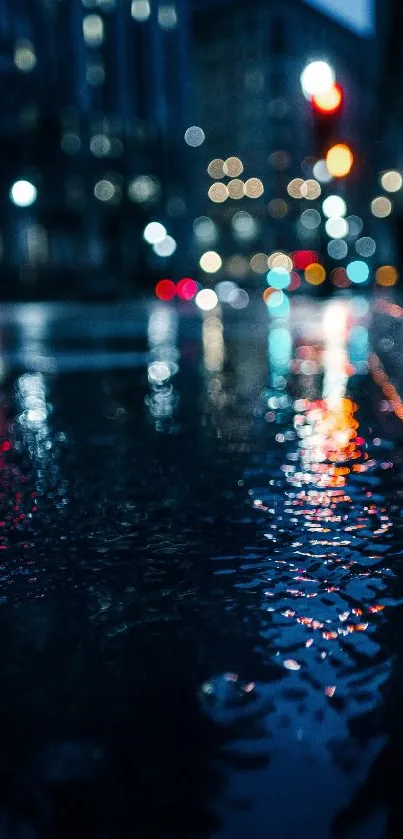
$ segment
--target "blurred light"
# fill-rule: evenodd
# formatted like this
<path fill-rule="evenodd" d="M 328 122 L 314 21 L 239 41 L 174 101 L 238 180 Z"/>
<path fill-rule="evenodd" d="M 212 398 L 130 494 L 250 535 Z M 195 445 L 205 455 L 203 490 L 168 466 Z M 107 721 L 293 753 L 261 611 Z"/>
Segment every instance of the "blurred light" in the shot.
<path fill-rule="evenodd" d="M 143 237 L 148 243 L 153 245 L 163 241 L 167 233 L 166 228 L 161 223 L 157 222 L 151 222 L 146 225 L 143 233 Z"/>
<path fill-rule="evenodd" d="M 298 250 L 292 253 L 292 258 L 294 266 L 299 270 L 304 270 L 308 265 L 316 262 L 318 258 L 317 252 L 310 250 Z"/>
<path fill-rule="evenodd" d="M 222 264 L 221 258 L 217 252 L 213 251 L 206 251 L 201 257 L 199 261 L 200 267 L 207 273 L 215 273 L 221 268 Z"/>
<path fill-rule="evenodd" d="M 163 5 L 159 6 L 158 11 L 158 23 L 161 28 L 168 31 L 174 29 L 177 24 L 177 14 L 175 6 L 172 4 L 168 5 Z"/>
<path fill-rule="evenodd" d="M 341 196 L 335 195 L 330 195 L 322 202 L 322 208 L 324 215 L 328 218 L 339 217 L 344 216 L 347 210 L 346 204 L 344 200 Z"/>
<path fill-rule="evenodd" d="M 392 208 L 392 202 L 388 198 L 383 196 L 379 196 L 374 199 L 371 203 L 371 210 L 372 214 L 378 218 L 384 218 L 390 215 Z"/>
<path fill-rule="evenodd" d="M 254 273 L 261 274 L 266 273 L 267 269 L 268 262 L 268 258 L 266 254 L 262 253 L 258 253 L 253 255 L 250 262 L 251 268 Z"/>
<path fill-rule="evenodd" d="M 227 186 L 228 194 L 231 199 L 239 199 L 243 198 L 244 194 L 244 182 L 239 179 L 234 179 L 229 182 Z"/>
<path fill-rule="evenodd" d="M 295 199 L 298 199 L 302 197 L 301 192 L 301 188 L 304 182 L 303 178 L 294 178 L 288 183 L 287 187 L 287 191 L 290 196 Z"/>
<path fill-rule="evenodd" d="M 155 178 L 147 175 L 140 175 L 133 179 L 128 186 L 128 195 L 131 200 L 137 203 L 148 203 L 157 200 L 160 192 L 160 187 Z"/>
<path fill-rule="evenodd" d="M 267 274 L 267 281 L 269 285 L 273 288 L 281 290 L 285 289 L 289 286 L 291 281 L 290 272 L 281 266 L 276 268 L 271 269 Z"/>
<path fill-rule="evenodd" d="M 156 283 L 155 289 L 155 293 L 157 297 L 161 300 L 165 301 L 169 301 L 173 299 L 176 293 L 176 289 L 175 285 L 172 280 L 167 279 L 163 279 Z"/>
<path fill-rule="evenodd" d="M 196 237 L 200 242 L 207 243 L 213 243 L 217 238 L 217 229 L 215 224 L 212 219 L 206 216 L 202 216 L 195 219 L 193 223 L 193 227 L 194 233 Z"/>
<path fill-rule="evenodd" d="M 131 9 L 131 16 L 137 21 L 141 22 L 146 21 L 149 17 L 151 12 L 149 0 L 132 0 Z"/>
<path fill-rule="evenodd" d="M 116 196 L 116 187 L 114 183 L 110 180 L 105 178 L 97 182 L 94 187 L 94 194 L 97 199 L 103 202 L 108 202 L 113 200 Z"/>
<path fill-rule="evenodd" d="M 219 179 L 223 177 L 224 173 L 224 161 L 221 159 L 213 159 L 208 165 L 207 170 L 209 175 L 214 179 Z"/>
<path fill-rule="evenodd" d="M 308 200 L 314 200 L 318 198 L 321 194 L 321 189 L 320 185 L 316 180 L 312 179 L 308 179 L 302 183 L 300 191 L 302 197 Z"/>
<path fill-rule="evenodd" d="M 313 96 L 312 103 L 315 108 L 322 113 L 331 114 L 338 110 L 342 101 L 342 92 L 340 86 L 337 84 L 333 84 L 327 91 Z"/>
<path fill-rule="evenodd" d="M 271 166 L 275 169 L 279 171 L 286 171 L 290 167 L 292 159 L 290 155 L 287 151 L 281 150 L 276 150 L 270 154 L 268 159 Z"/>
<path fill-rule="evenodd" d="M 359 235 L 362 230 L 363 226 L 363 221 L 359 216 L 355 215 L 349 215 L 346 220 L 348 225 L 348 237 L 354 238 Z"/>
<path fill-rule="evenodd" d="M 15 45 L 14 54 L 14 64 L 21 72 L 30 72 L 35 68 L 37 61 L 33 44 L 28 40 L 21 40 Z"/>
<path fill-rule="evenodd" d="M 238 255 L 233 255 L 228 261 L 225 266 L 225 270 L 226 269 L 230 275 L 238 278 L 243 277 L 248 273 L 249 266 L 249 262 L 244 256 Z"/>
<path fill-rule="evenodd" d="M 396 285 L 398 281 L 398 271 L 394 266 L 390 265 L 383 265 L 378 268 L 375 275 L 376 281 L 377 284 L 383 287 L 391 287 Z"/>
<path fill-rule="evenodd" d="M 367 257 L 371 257 L 375 253 L 376 249 L 376 243 L 372 237 L 362 237 L 356 241 L 355 247 L 357 252 L 360 256 Z"/>
<path fill-rule="evenodd" d="M 291 274 L 291 281 L 287 291 L 291 292 L 297 290 L 301 285 L 301 279 L 297 271 L 292 271 Z"/>
<path fill-rule="evenodd" d="M 218 303 L 218 299 L 217 295 L 214 290 L 206 288 L 199 291 L 195 299 L 196 305 L 203 311 L 211 311 L 216 307 Z"/>
<path fill-rule="evenodd" d="M 352 167 L 354 158 L 351 149 L 345 144 L 335 144 L 327 153 L 326 158 L 326 162 L 329 173 L 334 177 L 344 177 L 349 173 Z"/>
<path fill-rule="evenodd" d="M 190 126 L 185 132 L 184 137 L 185 141 L 188 145 L 192 147 L 196 147 L 201 146 L 205 139 L 205 134 L 202 128 L 198 126 Z"/>
<path fill-rule="evenodd" d="M 351 284 L 350 280 L 348 279 L 346 271 L 344 267 L 339 267 L 334 269 L 333 269 L 330 275 L 330 280 L 333 285 L 338 288 L 343 289 L 349 287 Z"/>
<path fill-rule="evenodd" d="M 305 279 L 309 284 L 314 285 L 321 285 L 325 281 L 326 277 L 326 272 L 324 268 L 321 264 L 317 263 L 312 263 L 305 268 L 304 275 Z"/>
<path fill-rule="evenodd" d="M 161 385 L 167 382 L 172 375 L 176 372 L 178 368 L 176 364 L 172 362 L 160 360 L 157 360 L 150 363 L 147 368 L 148 378 L 150 382 L 156 385 Z"/>
<path fill-rule="evenodd" d="M 90 47 L 98 47 L 103 43 L 104 37 L 104 26 L 102 18 L 97 14 L 89 14 L 84 17 L 83 22 L 83 34 L 85 43 Z"/>
<path fill-rule="evenodd" d="M 381 184 L 384 189 L 388 192 L 396 192 L 402 188 L 403 183 L 403 179 L 400 173 L 396 171 L 392 170 L 383 173 L 381 177 Z"/>
<path fill-rule="evenodd" d="M 347 221 L 343 218 L 337 217 L 331 217 L 326 221 L 325 228 L 327 233 L 331 238 L 336 239 L 341 239 L 347 235 L 348 229 Z"/>
<path fill-rule="evenodd" d="M 76 154 L 80 151 L 81 147 L 81 140 L 78 134 L 76 134 L 73 132 L 67 132 L 62 135 L 61 142 L 61 149 L 67 154 Z"/>
<path fill-rule="evenodd" d="M 257 237 L 258 231 L 258 226 L 256 221 L 247 211 L 239 211 L 232 217 L 231 222 L 234 232 L 235 237 L 241 241 L 248 241 Z"/>
<path fill-rule="evenodd" d="M 198 284 L 191 278 L 185 277 L 178 282 L 176 286 L 176 292 L 178 296 L 181 300 L 188 301 L 194 299 L 198 291 Z"/>
<path fill-rule="evenodd" d="M 90 150 L 93 155 L 97 157 L 102 157 L 107 156 L 111 148 L 111 144 L 109 139 L 107 135 L 103 134 L 96 134 L 91 138 L 90 143 Z"/>
<path fill-rule="evenodd" d="M 268 204 L 267 210 L 270 217 L 277 219 L 282 219 L 286 217 L 288 213 L 288 206 L 286 201 L 280 198 L 276 198 L 271 200 Z"/>
<path fill-rule="evenodd" d="M 308 64 L 302 72 L 300 77 L 301 85 L 304 95 L 308 98 L 328 93 L 334 84 L 335 76 L 333 68 L 325 61 L 315 61 Z"/>
<path fill-rule="evenodd" d="M 306 228 L 310 230 L 314 230 L 319 226 L 321 222 L 321 218 L 320 214 L 317 210 L 313 209 L 309 209 L 304 211 L 301 215 L 300 220 L 301 224 Z"/>
<path fill-rule="evenodd" d="M 226 185 L 221 182 L 217 181 L 211 185 L 208 191 L 208 198 L 215 203 L 221 203 L 225 201 L 229 196 L 228 189 Z"/>
<path fill-rule="evenodd" d="M 327 250 L 329 255 L 332 259 L 339 260 L 344 259 L 348 252 L 348 246 L 346 242 L 342 239 L 337 239 L 329 242 L 327 246 Z"/>
<path fill-rule="evenodd" d="M 152 245 L 154 253 L 160 257 L 170 257 L 175 251 L 177 247 L 177 244 L 175 240 L 172 236 L 167 235 L 161 240 Z"/>
<path fill-rule="evenodd" d="M 11 200 L 16 206 L 23 207 L 31 206 L 36 201 L 37 195 L 37 189 L 33 184 L 26 180 L 19 180 L 13 184 L 10 193 Z"/>
<path fill-rule="evenodd" d="M 228 157 L 223 164 L 223 171 L 226 176 L 233 178 L 237 178 L 243 171 L 243 165 L 241 160 L 237 157 Z"/>
<path fill-rule="evenodd" d="M 236 288 L 229 293 L 228 298 L 228 304 L 234 309 L 239 310 L 243 309 L 247 307 L 249 303 L 249 296 L 246 290 L 240 288 Z"/>
<path fill-rule="evenodd" d="M 95 63 L 89 63 L 86 69 L 86 80 L 88 84 L 95 87 L 101 85 L 105 80 L 106 74 L 103 65 L 99 61 Z"/>
<path fill-rule="evenodd" d="M 289 301 L 287 297 L 282 290 L 274 290 L 270 295 L 266 297 L 265 301 L 268 308 L 271 314 L 275 317 L 281 318 L 285 317 L 289 314 L 290 306 Z"/>
<path fill-rule="evenodd" d="M 315 164 L 313 168 L 313 174 L 316 179 L 321 183 L 328 183 L 332 180 L 332 176 L 329 171 L 325 160 L 318 160 Z"/>
<path fill-rule="evenodd" d="M 284 269 L 289 272 L 293 269 L 293 261 L 290 256 L 280 251 L 275 251 L 268 256 L 267 260 L 267 264 L 270 269 L 280 267 Z"/>
<path fill-rule="evenodd" d="M 185 200 L 180 196 L 174 195 L 167 199 L 166 206 L 166 210 L 168 215 L 175 218 L 183 216 L 187 212 L 187 208 Z"/>
<path fill-rule="evenodd" d="M 244 192 L 247 197 L 255 199 L 259 197 L 263 194 L 264 190 L 263 183 L 259 178 L 249 178 L 244 185 Z"/>
<path fill-rule="evenodd" d="M 238 287 L 235 282 L 226 280 L 224 280 L 216 284 L 215 289 L 218 299 L 222 302 L 227 303 L 230 294 L 238 289 Z"/>
<path fill-rule="evenodd" d="M 354 260 L 349 263 L 346 267 L 346 272 L 348 277 L 353 283 L 358 284 L 365 283 L 369 276 L 369 269 L 368 265 L 364 262 L 360 260 Z"/>

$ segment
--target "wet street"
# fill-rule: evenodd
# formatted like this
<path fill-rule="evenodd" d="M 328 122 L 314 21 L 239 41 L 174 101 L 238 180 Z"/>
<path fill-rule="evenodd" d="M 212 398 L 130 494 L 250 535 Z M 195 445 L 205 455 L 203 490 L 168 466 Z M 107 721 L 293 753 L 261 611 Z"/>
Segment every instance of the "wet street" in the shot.
<path fill-rule="evenodd" d="M 293 299 L 289 318 L 271 318 L 263 303 L 238 312 L 224 307 L 202 313 L 154 301 L 116 306 L 32 305 L 3 308 L 0 319 L 1 415 L 0 623 L 1 627 L 0 758 L 0 836 L 175 839 L 308 836 L 312 839 L 401 836 L 398 783 L 402 760 L 403 653 L 401 635 L 402 569 L 403 407 L 389 377 L 399 369 L 400 310 L 357 294 L 328 301 Z"/>

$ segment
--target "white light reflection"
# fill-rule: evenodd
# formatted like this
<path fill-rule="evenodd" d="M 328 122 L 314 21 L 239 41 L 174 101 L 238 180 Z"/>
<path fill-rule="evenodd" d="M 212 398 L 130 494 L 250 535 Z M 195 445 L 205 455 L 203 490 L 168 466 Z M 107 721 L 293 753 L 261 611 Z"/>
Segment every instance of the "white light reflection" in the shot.
<path fill-rule="evenodd" d="M 326 399 L 330 408 L 337 408 L 345 395 L 348 378 L 348 359 L 346 349 L 347 335 L 348 313 L 346 304 L 340 301 L 331 301 L 325 308 L 323 320 L 323 332 L 325 343 L 323 359 L 324 376 L 323 381 L 323 398 Z"/>
<path fill-rule="evenodd" d="M 220 312 L 217 310 L 213 313 L 206 313 L 203 323 L 202 331 L 203 353 L 203 357 L 205 369 L 210 373 L 218 373 L 223 370 L 225 353 L 224 348 L 223 325 Z"/>
<path fill-rule="evenodd" d="M 172 421 L 178 401 L 178 394 L 172 383 L 172 378 L 179 369 L 178 364 L 179 352 L 177 348 L 178 318 L 176 311 L 167 305 L 155 303 L 150 313 L 147 330 L 150 358 L 147 370 L 149 385 L 149 391 L 145 399 L 150 415 L 153 420 L 157 431 L 170 431 L 172 427 Z"/>

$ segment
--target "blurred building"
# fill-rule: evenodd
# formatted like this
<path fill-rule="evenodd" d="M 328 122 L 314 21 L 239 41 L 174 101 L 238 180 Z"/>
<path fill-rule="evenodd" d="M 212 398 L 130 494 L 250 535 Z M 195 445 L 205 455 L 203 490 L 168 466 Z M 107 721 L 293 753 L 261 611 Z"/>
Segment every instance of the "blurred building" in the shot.
<path fill-rule="evenodd" d="M 199 1 L 193 19 L 193 35 L 197 68 L 195 99 L 199 109 L 197 118 L 206 135 L 197 174 L 197 194 L 199 198 L 199 213 L 204 223 L 198 236 L 199 218 L 196 222 L 196 240 L 200 252 L 213 246 L 224 259 L 223 270 L 233 276 L 244 273 L 254 253 L 266 253 L 274 248 L 321 247 L 320 234 L 312 228 L 303 229 L 298 221 L 303 211 L 319 206 L 311 196 L 305 201 L 294 200 L 287 192 L 287 186 L 294 178 L 313 179 L 313 166 L 319 154 L 312 109 L 301 93 L 300 73 L 310 60 L 325 59 L 335 68 L 337 80 L 343 91 L 344 103 L 337 130 L 340 141 L 346 142 L 356 151 L 354 168 L 350 176 L 337 184 L 337 191 L 346 197 L 350 212 L 359 213 L 365 209 L 361 186 L 368 177 L 368 163 L 363 154 L 374 116 L 374 87 L 379 69 L 375 38 L 363 38 L 300 0 L 251 0 L 246 4 L 237 0 Z M 335 186 L 321 185 L 322 197 Z M 220 162 L 229 160 L 224 169 L 220 171 Z M 220 181 L 226 186 L 221 192 Z M 208 238 L 208 218 L 211 234 Z"/>

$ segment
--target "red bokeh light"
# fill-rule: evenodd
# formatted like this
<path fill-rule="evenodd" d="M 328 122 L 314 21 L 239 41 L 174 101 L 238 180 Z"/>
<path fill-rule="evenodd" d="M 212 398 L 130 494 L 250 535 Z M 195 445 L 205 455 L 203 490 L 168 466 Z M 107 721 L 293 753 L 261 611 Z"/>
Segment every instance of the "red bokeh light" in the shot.
<path fill-rule="evenodd" d="M 193 279 L 188 277 L 184 277 L 177 283 L 176 288 L 176 292 L 178 296 L 181 300 L 188 301 L 192 300 L 196 295 L 198 291 L 198 285 Z"/>
<path fill-rule="evenodd" d="M 165 301 L 170 301 L 175 297 L 176 291 L 176 287 L 173 281 L 168 279 L 163 279 L 156 283 L 155 289 L 155 293 L 158 299 Z"/>
<path fill-rule="evenodd" d="M 289 286 L 287 290 L 289 292 L 293 291 L 297 289 L 301 286 L 301 279 L 299 275 L 296 271 L 292 271 L 291 274 L 291 281 Z"/>
<path fill-rule="evenodd" d="M 290 255 L 293 261 L 294 267 L 299 270 L 303 270 L 312 263 L 315 263 L 319 261 L 318 255 L 316 252 L 309 250 L 297 250 Z"/>
<path fill-rule="evenodd" d="M 343 97 L 341 88 L 338 84 L 334 84 L 330 90 L 326 92 L 312 97 L 312 103 L 314 108 L 321 113 L 326 114 L 334 114 L 341 106 Z"/>

